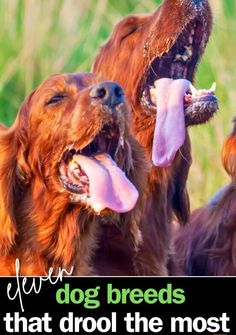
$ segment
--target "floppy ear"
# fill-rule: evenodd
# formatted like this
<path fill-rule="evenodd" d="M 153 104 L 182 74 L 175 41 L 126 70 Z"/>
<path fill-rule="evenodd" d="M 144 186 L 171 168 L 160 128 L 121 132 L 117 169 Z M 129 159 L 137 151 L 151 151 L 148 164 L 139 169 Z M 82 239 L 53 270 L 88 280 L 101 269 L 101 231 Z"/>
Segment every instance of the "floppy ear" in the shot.
<path fill-rule="evenodd" d="M 172 204 L 174 212 L 180 224 L 186 224 L 189 218 L 190 212 L 190 204 L 188 192 L 186 186 L 189 170 L 192 161 L 191 158 L 191 150 L 190 145 L 189 136 L 187 135 L 185 144 L 180 150 L 179 156 L 176 163 L 173 168 L 173 193 Z"/>
<path fill-rule="evenodd" d="M 126 174 L 127 178 L 134 184 L 139 193 L 139 197 L 136 205 L 134 209 L 123 216 L 123 227 L 129 227 L 129 232 L 131 232 L 132 240 L 134 248 L 137 249 L 142 242 L 143 237 L 140 228 L 143 212 L 144 206 L 144 202 L 146 195 L 147 184 L 147 180 L 148 164 L 146 160 L 146 156 L 143 149 L 137 141 L 131 135 L 127 136 L 128 140 L 123 144 L 126 149 L 126 154 L 122 156 L 123 161 L 121 165 L 123 170 Z"/>
<path fill-rule="evenodd" d="M 17 228 L 15 216 L 15 210 L 25 184 L 29 183 L 30 177 L 30 171 L 26 160 L 28 137 L 28 106 L 30 97 L 28 97 L 22 105 L 19 112 L 14 125 L 9 129 L 2 127 L 0 129 L 0 255 L 6 254 L 11 248 L 14 243 L 17 232 Z"/>
<path fill-rule="evenodd" d="M 223 147 L 222 154 L 222 162 L 224 167 L 226 171 L 231 177 L 234 181 L 236 178 L 236 136 L 233 134 L 227 138 Z"/>

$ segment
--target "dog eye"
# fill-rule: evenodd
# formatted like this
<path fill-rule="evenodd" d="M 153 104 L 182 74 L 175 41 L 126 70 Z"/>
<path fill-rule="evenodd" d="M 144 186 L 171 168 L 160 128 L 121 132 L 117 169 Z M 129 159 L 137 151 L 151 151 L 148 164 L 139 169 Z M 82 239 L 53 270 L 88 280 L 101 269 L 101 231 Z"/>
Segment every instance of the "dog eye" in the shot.
<path fill-rule="evenodd" d="M 62 101 L 66 96 L 63 94 L 57 94 L 55 95 L 48 100 L 45 105 L 47 106 L 49 105 L 56 104 Z"/>

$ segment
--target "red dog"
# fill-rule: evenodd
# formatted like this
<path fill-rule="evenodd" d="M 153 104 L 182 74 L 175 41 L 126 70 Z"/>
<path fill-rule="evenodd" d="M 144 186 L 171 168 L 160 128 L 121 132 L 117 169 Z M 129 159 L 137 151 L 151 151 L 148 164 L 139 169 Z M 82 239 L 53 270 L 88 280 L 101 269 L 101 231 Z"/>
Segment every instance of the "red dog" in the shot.
<path fill-rule="evenodd" d="M 204 0 L 165 0 L 161 6 L 151 15 L 133 15 L 125 18 L 117 24 L 111 36 L 107 42 L 101 49 L 94 62 L 93 71 L 101 73 L 110 79 L 119 82 L 125 89 L 132 106 L 132 130 L 135 136 L 145 149 L 147 156 L 153 163 L 148 179 L 148 192 L 142 227 L 143 243 L 136 255 L 125 247 L 125 238 L 113 227 L 105 227 L 102 237 L 100 250 L 95 261 L 101 274 L 108 274 L 111 268 L 119 268 L 119 274 L 148 275 L 166 275 L 170 251 L 170 223 L 174 214 L 183 225 L 189 218 L 189 200 L 186 188 L 186 182 L 191 161 L 190 144 L 186 126 L 206 122 L 214 113 L 217 109 L 217 102 L 214 96 L 214 88 L 197 92 L 190 84 L 193 80 L 195 71 L 206 46 L 211 31 L 212 17 L 208 2 Z M 125 263 L 124 259 L 131 259 Z"/>
<path fill-rule="evenodd" d="M 178 264 L 183 273 L 188 275 L 215 276 L 236 276 L 236 187 L 235 183 L 236 179 L 236 124 L 234 120 L 234 125 L 232 133 L 228 138 L 223 148 L 222 157 L 224 168 L 230 176 L 233 181 L 225 187 L 213 198 L 209 204 L 193 212 L 190 219 L 190 224 L 185 228 L 179 230 L 176 239 L 176 247 Z"/>
<path fill-rule="evenodd" d="M 114 82 L 100 82 L 100 77 L 94 74 L 67 74 L 53 76 L 41 84 L 23 103 L 13 126 L 9 129 L 2 127 L 0 133 L 0 275 L 16 275 L 15 262 L 19 258 L 21 267 L 20 275 L 48 275 L 49 268 L 53 267 L 55 275 L 61 267 L 69 272 L 74 266 L 74 274 L 86 275 L 94 273 L 91 264 L 91 256 L 96 248 L 96 242 L 102 222 L 125 226 L 126 232 L 132 246 L 137 244 L 140 238 L 138 226 L 146 177 L 146 167 L 144 155 L 139 145 L 129 133 L 129 111 L 122 88 Z M 135 207 L 139 192 L 140 196 L 137 207 Z"/>

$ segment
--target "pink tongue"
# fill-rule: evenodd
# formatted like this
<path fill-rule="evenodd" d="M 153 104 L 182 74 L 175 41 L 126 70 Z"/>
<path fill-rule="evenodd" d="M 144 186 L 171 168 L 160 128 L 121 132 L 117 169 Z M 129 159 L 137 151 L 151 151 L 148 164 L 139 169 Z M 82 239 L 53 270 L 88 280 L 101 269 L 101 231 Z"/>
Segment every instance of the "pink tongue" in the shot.
<path fill-rule="evenodd" d="M 89 157 L 81 155 L 74 155 L 72 159 L 79 164 L 89 178 L 89 192 L 90 197 L 87 202 L 97 213 L 106 208 L 108 208 L 114 211 L 121 213 L 127 212 L 134 208 L 138 198 L 138 192 L 134 185 L 128 180 L 124 173 L 116 164 L 108 154 L 103 154 L 93 157 Z"/>
<path fill-rule="evenodd" d="M 166 167 L 170 166 L 175 157 L 176 153 L 183 144 L 185 139 L 184 105 L 183 106 L 184 96 L 190 85 L 189 81 L 182 79 L 175 80 L 166 78 L 163 78 L 155 82 L 156 91 L 157 111 L 156 123 L 155 127 L 153 143 L 152 156 L 153 164 L 160 167 Z"/>

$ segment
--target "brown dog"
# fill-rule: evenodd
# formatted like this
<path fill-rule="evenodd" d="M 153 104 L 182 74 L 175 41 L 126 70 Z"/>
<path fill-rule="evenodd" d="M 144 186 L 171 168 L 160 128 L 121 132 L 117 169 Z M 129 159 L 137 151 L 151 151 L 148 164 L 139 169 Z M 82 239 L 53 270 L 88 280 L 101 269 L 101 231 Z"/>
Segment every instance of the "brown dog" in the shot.
<path fill-rule="evenodd" d="M 87 275 L 93 273 L 90 258 L 96 247 L 96 237 L 104 220 L 110 223 L 125 226 L 132 247 L 140 238 L 138 226 L 142 200 L 142 192 L 145 188 L 146 172 L 145 158 L 139 145 L 129 133 L 129 108 L 125 100 L 122 88 L 114 82 L 100 82 L 100 77 L 89 73 L 56 75 L 43 82 L 23 103 L 13 126 L 9 129 L 2 127 L 0 133 L 0 275 L 15 275 L 15 260 L 19 258 L 22 275 L 46 275 L 52 266 L 56 274 L 60 267 L 69 271 L 74 267 L 74 274 Z M 136 207 L 135 207 L 139 192 L 140 196 Z"/>
<path fill-rule="evenodd" d="M 236 196 L 236 187 L 235 183 L 236 179 L 236 122 L 234 121 L 233 131 L 226 141 L 223 148 L 222 157 L 224 167 L 231 178 L 232 182 L 219 191 L 217 195 L 213 197 L 209 204 L 193 212 L 190 219 L 190 224 L 185 228 L 179 230 L 176 237 L 176 257 L 183 274 L 191 275 L 214 276 L 236 276 Z"/>
<path fill-rule="evenodd" d="M 120 264 L 120 272 L 124 274 L 153 275 L 166 275 L 170 249 L 170 223 L 174 214 L 183 225 L 188 219 L 189 213 L 189 201 L 186 186 L 186 182 L 191 161 L 190 144 L 188 134 L 186 130 L 186 126 L 207 122 L 217 109 L 217 103 L 214 93 L 214 88 L 208 91 L 204 90 L 197 92 L 190 84 L 193 80 L 196 67 L 204 51 L 211 31 L 212 21 L 211 12 L 207 1 L 183 0 L 165 0 L 161 6 L 151 15 L 133 15 L 125 18 L 117 24 L 109 40 L 101 49 L 94 62 L 93 71 L 101 73 L 110 79 L 119 82 L 125 89 L 132 106 L 132 130 L 135 136 L 145 149 L 147 156 L 153 163 L 148 182 L 148 193 L 142 227 L 143 242 L 133 264 L 122 264 L 121 256 L 117 258 L 117 254 L 113 248 L 119 244 L 119 254 L 124 256 L 130 253 L 122 247 L 124 239 L 117 243 L 118 236 L 112 227 L 110 233 L 106 227 L 101 243 L 101 249 L 95 262 L 107 264 L 108 260 L 113 264 Z M 105 251 L 109 239 L 110 247 Z"/>

